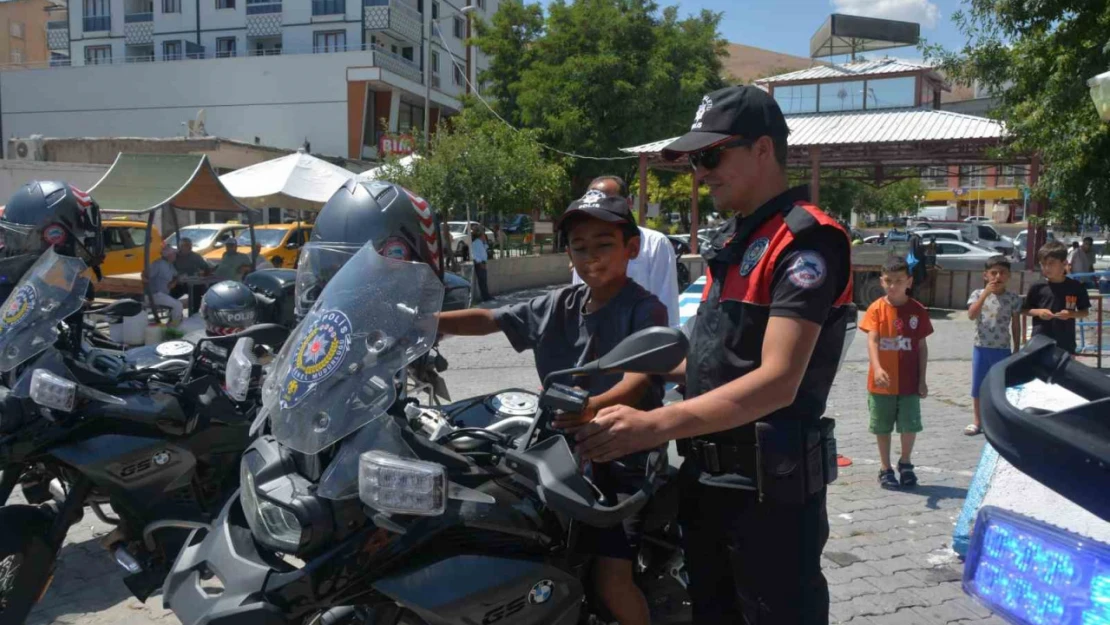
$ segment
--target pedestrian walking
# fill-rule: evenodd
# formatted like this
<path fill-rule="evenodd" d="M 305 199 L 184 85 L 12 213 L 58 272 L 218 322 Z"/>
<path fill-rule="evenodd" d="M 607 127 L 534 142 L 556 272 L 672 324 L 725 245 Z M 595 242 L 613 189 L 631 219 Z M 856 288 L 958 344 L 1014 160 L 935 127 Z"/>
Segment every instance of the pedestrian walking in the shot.
<path fill-rule="evenodd" d="M 481 303 L 492 299 L 488 292 L 487 279 L 488 245 L 478 225 L 471 225 L 471 235 L 472 239 L 470 249 L 471 256 L 473 263 L 475 277 L 478 285 Z"/>

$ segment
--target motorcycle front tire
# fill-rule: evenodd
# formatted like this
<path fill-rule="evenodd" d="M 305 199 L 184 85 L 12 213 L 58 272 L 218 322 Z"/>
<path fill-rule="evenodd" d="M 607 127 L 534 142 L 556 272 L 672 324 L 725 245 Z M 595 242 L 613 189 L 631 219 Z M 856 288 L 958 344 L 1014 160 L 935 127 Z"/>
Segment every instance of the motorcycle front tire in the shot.
<path fill-rule="evenodd" d="M 0 508 L 0 625 L 21 625 L 43 594 L 53 574 L 56 552 L 49 539 L 52 522 L 51 516 L 37 506 L 21 505 L 9 505 Z"/>

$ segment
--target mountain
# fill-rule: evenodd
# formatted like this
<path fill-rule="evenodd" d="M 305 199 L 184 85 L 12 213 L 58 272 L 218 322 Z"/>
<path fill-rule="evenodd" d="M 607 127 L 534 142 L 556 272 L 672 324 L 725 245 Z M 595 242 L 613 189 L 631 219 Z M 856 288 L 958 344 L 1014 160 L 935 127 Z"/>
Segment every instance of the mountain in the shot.
<path fill-rule="evenodd" d="M 824 62 L 804 57 L 800 57 L 736 43 L 729 43 L 728 48 L 728 56 L 723 60 L 725 76 L 736 82 L 747 84 L 756 79 L 772 75 L 805 69 Z"/>

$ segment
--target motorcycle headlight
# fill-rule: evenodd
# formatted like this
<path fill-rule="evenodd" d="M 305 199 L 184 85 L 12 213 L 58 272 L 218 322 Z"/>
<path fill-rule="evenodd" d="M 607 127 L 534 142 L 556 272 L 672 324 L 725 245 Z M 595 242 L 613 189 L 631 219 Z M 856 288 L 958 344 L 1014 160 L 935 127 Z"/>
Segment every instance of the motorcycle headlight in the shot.
<path fill-rule="evenodd" d="M 229 356 L 225 370 L 225 385 L 228 395 L 237 401 L 246 401 L 254 368 L 256 363 L 253 353 L 254 341 L 250 338 L 240 338 L 236 343 Z"/>
<path fill-rule="evenodd" d="M 299 555 L 310 551 L 331 533 L 332 517 L 326 503 L 308 491 L 311 483 L 296 472 L 295 468 L 282 459 L 279 446 L 269 437 L 261 437 L 243 455 L 240 470 L 241 504 L 253 535 L 260 544 L 283 553 Z"/>
<path fill-rule="evenodd" d="M 445 511 L 447 495 L 445 468 L 438 463 L 405 459 L 378 451 L 368 451 L 359 456 L 359 498 L 368 506 L 382 512 L 426 516 L 442 515 Z"/>

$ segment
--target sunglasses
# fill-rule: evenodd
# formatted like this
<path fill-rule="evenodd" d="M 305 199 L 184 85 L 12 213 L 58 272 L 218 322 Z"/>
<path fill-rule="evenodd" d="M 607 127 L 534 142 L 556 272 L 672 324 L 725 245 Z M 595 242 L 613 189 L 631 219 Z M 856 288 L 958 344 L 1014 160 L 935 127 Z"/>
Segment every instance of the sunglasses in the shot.
<path fill-rule="evenodd" d="M 704 167 L 707 170 L 714 170 L 720 163 L 722 153 L 727 149 L 739 147 L 749 147 L 754 144 L 754 141 L 747 139 L 735 139 L 688 155 L 689 162 L 692 169 L 696 170 L 700 167 Z"/>

